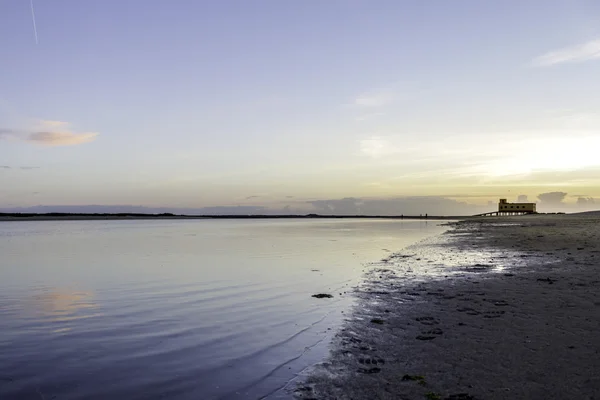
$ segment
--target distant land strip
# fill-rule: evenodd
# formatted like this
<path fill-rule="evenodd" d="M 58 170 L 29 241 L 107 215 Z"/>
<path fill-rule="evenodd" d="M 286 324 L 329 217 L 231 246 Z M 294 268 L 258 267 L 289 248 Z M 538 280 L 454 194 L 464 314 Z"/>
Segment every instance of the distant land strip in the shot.
<path fill-rule="evenodd" d="M 360 218 L 385 219 L 411 219 L 434 220 L 453 220 L 470 218 L 470 216 L 464 216 L 400 215 L 389 216 L 375 215 L 325 215 L 315 214 L 293 215 L 261 215 L 257 214 L 243 215 L 187 215 L 167 213 L 154 214 L 134 213 L 0 213 L 0 221 L 31 220 L 91 220 L 102 219 L 106 220 L 129 219 L 298 219 L 317 218 L 340 219 L 356 219 Z"/>

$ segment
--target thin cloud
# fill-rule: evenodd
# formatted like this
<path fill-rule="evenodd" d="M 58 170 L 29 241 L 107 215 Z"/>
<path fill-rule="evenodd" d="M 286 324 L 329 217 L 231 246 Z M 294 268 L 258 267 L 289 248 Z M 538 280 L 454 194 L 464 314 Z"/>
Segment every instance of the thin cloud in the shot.
<path fill-rule="evenodd" d="M 372 199 L 348 197 L 340 199 L 318 200 L 307 201 L 313 207 L 317 213 L 325 214 L 340 215 L 416 215 L 428 213 L 430 215 L 471 215 L 486 210 L 487 206 L 484 207 L 439 196 L 417 196 L 413 197 L 403 197 Z"/>
<path fill-rule="evenodd" d="M 360 151 L 365 155 L 375 158 L 380 158 L 401 152 L 403 151 L 394 144 L 389 138 L 382 136 L 372 136 L 359 141 Z"/>
<path fill-rule="evenodd" d="M 394 95 L 391 90 L 378 90 L 380 91 L 369 92 L 355 98 L 354 103 L 355 106 L 370 108 L 382 107 L 392 102 Z"/>
<path fill-rule="evenodd" d="M 98 135 L 96 132 L 87 132 L 79 133 L 68 129 L 69 124 L 61 121 L 41 121 L 36 129 L 28 130 L 17 130 L 4 128 L 0 128 L 0 139 L 25 142 L 45 146 L 70 146 L 88 143 L 95 140 Z"/>
<path fill-rule="evenodd" d="M 41 167 L 35 166 L 21 166 L 19 167 L 15 167 L 21 170 L 29 170 L 38 169 Z M 2 165 L 1 164 L 0 169 L 12 169 L 13 167 L 4 165 Z"/>
<path fill-rule="evenodd" d="M 15 133 L 15 131 L 10 129 L 0 128 L 0 139 L 10 139 Z"/>
<path fill-rule="evenodd" d="M 90 142 L 96 139 L 98 133 L 78 133 L 66 131 L 60 132 L 33 132 L 28 135 L 26 140 L 29 142 L 35 143 L 47 146 L 68 146 L 77 145 Z"/>
<path fill-rule="evenodd" d="M 65 128 L 69 126 L 68 122 L 52 120 L 42 120 L 40 124 L 41 125 L 48 128 Z"/>
<path fill-rule="evenodd" d="M 354 119 L 357 121 L 364 121 L 368 120 L 381 116 L 385 115 L 385 113 L 381 112 L 376 112 L 372 113 L 364 114 Z"/>
<path fill-rule="evenodd" d="M 596 59 L 600 59 L 600 39 L 596 39 L 585 43 L 552 51 L 535 58 L 533 61 L 533 65 L 542 67 L 571 62 L 582 62 Z"/>

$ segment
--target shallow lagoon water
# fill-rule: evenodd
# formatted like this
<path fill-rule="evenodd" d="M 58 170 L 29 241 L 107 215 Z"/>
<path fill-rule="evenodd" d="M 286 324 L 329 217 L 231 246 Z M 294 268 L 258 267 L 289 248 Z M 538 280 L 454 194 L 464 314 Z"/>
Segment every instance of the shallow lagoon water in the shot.
<path fill-rule="evenodd" d="M 286 386 L 301 370 L 321 360 L 332 336 L 353 299 L 350 290 L 359 282 L 369 263 L 420 240 L 446 230 L 435 221 L 288 219 L 266 220 L 25 221 L 0 223 L 0 398 L 93 399 L 117 398 L 140 399 L 169 398 L 186 399 L 287 398 Z M 312 293 L 333 293 L 333 299 L 314 299 Z"/>

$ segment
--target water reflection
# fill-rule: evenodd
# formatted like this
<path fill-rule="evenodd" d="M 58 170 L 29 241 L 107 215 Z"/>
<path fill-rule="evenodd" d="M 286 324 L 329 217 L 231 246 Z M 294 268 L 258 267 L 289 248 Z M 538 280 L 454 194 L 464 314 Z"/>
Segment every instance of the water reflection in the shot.
<path fill-rule="evenodd" d="M 12 235 L 10 241 L 0 240 L 0 376 L 11 378 L 11 384 L 0 384 L 0 398 L 35 398 L 82 399 L 179 398 L 183 399 L 258 398 L 279 389 L 304 369 L 320 361 L 329 342 L 328 336 L 336 331 L 354 297 L 349 294 L 369 267 L 363 264 L 381 258 L 385 248 L 391 253 L 446 228 L 410 221 L 356 220 L 206 221 L 172 221 L 79 221 L 0 224 L 0 233 Z M 316 293 L 331 293 L 335 297 L 324 301 L 310 297 Z"/>
<path fill-rule="evenodd" d="M 71 331 L 75 325 L 69 324 L 70 322 L 101 315 L 97 312 L 98 306 L 94 301 L 94 293 L 90 291 L 73 290 L 64 288 L 51 288 L 44 287 L 40 288 L 36 288 L 28 304 L 28 309 L 35 314 L 36 317 L 42 317 L 48 322 L 54 323 L 50 332 L 57 333 Z"/>

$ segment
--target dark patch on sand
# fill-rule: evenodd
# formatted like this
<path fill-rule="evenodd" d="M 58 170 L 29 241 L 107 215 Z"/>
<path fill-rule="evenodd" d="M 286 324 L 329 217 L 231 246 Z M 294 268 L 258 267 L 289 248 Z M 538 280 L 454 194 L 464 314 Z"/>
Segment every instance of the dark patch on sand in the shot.
<path fill-rule="evenodd" d="M 596 376 L 600 366 L 600 321 L 598 317 L 600 298 L 598 272 L 600 260 L 600 218 L 592 220 L 567 216 L 496 218 L 456 224 L 451 233 L 411 247 L 411 257 L 389 256 L 385 269 L 367 273 L 365 281 L 355 293 L 359 302 L 344 327 L 333 340 L 331 354 L 327 361 L 312 368 L 301 384 L 312 389 L 294 394 L 301 399 L 340 400 L 394 399 L 413 400 L 434 399 L 461 400 L 600 399 L 600 380 Z"/>
<path fill-rule="evenodd" d="M 331 298 L 334 296 L 330 294 L 319 293 L 321 294 L 315 294 L 310 297 L 321 299 L 322 298 Z"/>

